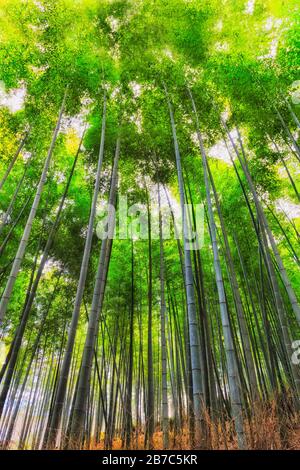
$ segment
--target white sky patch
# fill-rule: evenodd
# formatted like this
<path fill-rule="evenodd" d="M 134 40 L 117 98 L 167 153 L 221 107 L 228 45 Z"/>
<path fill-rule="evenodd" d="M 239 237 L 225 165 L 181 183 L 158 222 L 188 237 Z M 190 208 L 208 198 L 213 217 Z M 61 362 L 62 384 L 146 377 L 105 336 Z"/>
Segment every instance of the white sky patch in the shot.
<path fill-rule="evenodd" d="M 278 38 L 275 38 L 271 41 L 270 46 L 269 53 L 261 56 L 257 57 L 258 60 L 269 59 L 273 59 L 275 58 L 277 54 L 278 44 L 279 41 Z"/>
<path fill-rule="evenodd" d="M 228 164 L 232 165 L 229 153 L 225 144 L 223 141 L 219 141 L 208 150 L 208 156 L 211 157 L 221 160 Z"/>
<path fill-rule="evenodd" d="M 277 171 L 279 176 L 283 178 L 287 179 L 288 177 L 286 170 L 283 166 L 280 166 Z"/>
<path fill-rule="evenodd" d="M 175 61 L 174 58 L 172 51 L 168 48 L 165 48 L 163 51 L 163 52 L 165 55 L 167 57 L 174 62 Z"/>
<path fill-rule="evenodd" d="M 32 71 L 34 73 L 37 75 L 41 75 L 43 73 L 48 69 L 48 65 L 44 65 L 44 66 L 37 67 L 33 65 L 30 65 L 29 67 Z"/>
<path fill-rule="evenodd" d="M 255 4 L 255 0 L 250 0 L 246 3 L 245 8 L 245 10 L 244 10 L 246 14 L 252 15 L 254 12 Z"/>
<path fill-rule="evenodd" d="M 274 29 L 278 29 L 281 25 L 282 23 L 282 19 L 279 18 L 277 19 L 273 17 L 268 17 L 265 23 L 264 28 L 266 31 L 270 31 Z"/>
<path fill-rule="evenodd" d="M 289 94 L 291 98 L 292 103 L 296 105 L 300 104 L 300 80 L 297 80 L 293 82 L 289 90 Z"/>
<path fill-rule="evenodd" d="M 137 131 L 140 135 L 142 132 L 142 115 L 140 110 L 139 109 L 136 113 L 130 116 L 130 121 L 134 123 L 135 124 L 137 128 Z"/>
<path fill-rule="evenodd" d="M 171 215 L 172 212 L 176 221 L 177 228 L 179 229 L 181 224 L 181 209 L 179 201 L 176 199 L 168 185 L 164 185 L 160 184 L 160 190 L 161 206 L 162 214 L 166 216 Z M 157 215 L 157 220 L 155 223 L 153 219 L 153 229 L 158 219 L 158 185 L 151 180 L 149 176 L 136 175 L 136 182 L 140 188 L 145 188 L 145 186 L 148 188 L 151 208 L 150 209 L 151 213 L 153 213 L 155 219 Z M 141 203 L 138 199 L 133 202 L 142 209 L 146 210 L 146 205 Z M 105 209 L 107 205 L 107 201 L 104 201 L 104 205 L 100 200 L 99 209 Z M 170 211 L 168 200 L 169 200 L 171 208 L 171 212 Z M 158 229 L 158 224 L 155 228 L 155 230 Z M 129 203 L 127 209 L 130 209 Z"/>
<path fill-rule="evenodd" d="M 197 146 L 199 145 L 198 140 L 197 133 L 195 132 L 191 134 L 191 139 L 193 143 Z"/>
<path fill-rule="evenodd" d="M 61 263 L 55 260 L 50 258 L 45 264 L 43 272 L 43 276 L 44 275 L 52 271 L 53 270 L 57 269 L 61 269 Z"/>
<path fill-rule="evenodd" d="M 161 189 L 161 204 L 162 208 L 164 207 L 168 207 L 168 203 L 166 193 L 167 193 L 170 203 L 173 212 L 176 219 L 177 219 L 182 216 L 181 215 L 181 208 L 179 203 L 175 197 L 172 194 L 171 190 L 167 187 L 166 188 L 165 187 L 166 191 L 162 188 Z"/>
<path fill-rule="evenodd" d="M 87 235 L 88 231 L 88 225 L 87 225 L 83 227 L 82 227 L 80 231 L 80 236 L 85 239 Z"/>
<path fill-rule="evenodd" d="M 112 92 L 111 94 L 111 98 L 114 99 L 117 97 L 120 92 L 121 88 L 120 90 L 120 87 L 115 87 Z"/>
<path fill-rule="evenodd" d="M 208 150 L 208 156 L 221 160 L 230 165 L 232 165 L 231 159 L 229 153 L 225 144 L 223 140 L 220 140 Z M 230 132 L 231 137 L 235 142 L 238 137 L 238 135 L 236 129 L 235 129 Z M 233 159 L 235 159 L 235 155 L 233 151 L 231 153 Z M 228 145 L 230 149 L 230 144 L 228 144 Z"/>
<path fill-rule="evenodd" d="M 65 181 L 66 181 L 66 177 L 62 172 L 58 172 L 58 171 L 54 173 L 54 177 L 57 183 L 61 183 Z M 64 202 L 63 209 L 64 211 L 66 208 L 74 206 L 74 200 L 67 198 L 66 197 Z M 52 217 L 56 217 L 59 209 L 60 203 L 60 202 L 54 207 L 53 207 L 51 211 L 51 215 Z"/>
<path fill-rule="evenodd" d="M 278 38 L 274 38 L 271 43 L 270 48 L 270 56 L 273 58 L 275 58 L 277 54 L 278 44 Z"/>
<path fill-rule="evenodd" d="M 187 81 L 190 85 L 194 84 L 200 77 L 202 70 L 194 68 L 188 65 L 185 65 L 184 67 L 184 71 L 185 77 Z"/>
<path fill-rule="evenodd" d="M 44 45 L 40 43 L 36 43 L 36 46 L 38 50 L 42 53 L 45 53 L 46 49 Z"/>
<path fill-rule="evenodd" d="M 216 31 L 221 32 L 223 28 L 223 21 L 224 20 L 220 19 L 216 22 L 214 29 L 215 28 Z"/>
<path fill-rule="evenodd" d="M 0 221 L 1 225 L 5 220 L 5 224 L 10 224 L 11 220 L 12 220 L 10 215 L 6 215 L 6 212 L 2 210 L 0 210 Z"/>
<path fill-rule="evenodd" d="M 91 181 L 90 180 L 94 181 L 95 173 L 95 169 L 93 165 L 84 164 L 84 180 L 87 182 Z"/>
<path fill-rule="evenodd" d="M 86 127 L 86 123 L 84 119 L 84 116 L 79 115 L 72 118 L 71 119 L 71 128 L 73 128 L 78 136 L 79 137 L 81 137 Z"/>
<path fill-rule="evenodd" d="M 229 44 L 226 42 L 216 42 L 215 45 L 215 49 L 219 52 L 225 52 L 229 50 Z"/>
<path fill-rule="evenodd" d="M 138 98 L 141 95 L 142 91 L 142 85 L 134 81 L 133 81 L 129 83 L 129 84 L 133 92 L 134 98 Z"/>
<path fill-rule="evenodd" d="M 297 141 L 299 138 L 299 129 L 298 129 L 293 133 L 292 133 L 295 140 Z"/>
<path fill-rule="evenodd" d="M 164 186 L 160 183 L 160 198 L 163 228 L 163 236 L 167 235 L 166 238 L 169 238 L 170 229 L 173 225 L 172 218 L 172 212 L 174 217 L 177 231 L 180 235 L 182 228 L 182 217 L 180 203 L 172 193 L 171 189 L 166 185 Z M 157 184 L 153 183 L 149 177 L 143 177 L 139 175 L 136 179 L 136 181 L 141 188 L 147 187 L 149 191 L 150 203 L 151 224 L 152 238 L 158 238 L 159 228 L 159 216 L 158 193 L 158 188 Z M 133 217 L 131 223 L 136 216 L 135 210 L 136 210 L 145 216 L 145 222 L 147 219 L 147 209 L 146 205 L 137 200 L 136 200 L 133 206 L 127 206 L 127 210 Z M 128 225 L 128 234 L 130 233 L 130 229 Z M 134 209 L 133 213 L 130 212 Z"/>
<path fill-rule="evenodd" d="M 76 133 L 79 138 L 81 138 L 85 128 L 86 128 L 85 116 L 83 114 L 79 114 L 79 115 L 71 117 L 65 117 L 62 119 L 61 128 L 61 132 L 66 133 L 69 129 L 73 129 Z"/>
<path fill-rule="evenodd" d="M 265 30 L 267 31 L 270 31 L 273 27 L 273 19 L 274 18 L 270 17 L 266 20 L 265 26 Z"/>
<path fill-rule="evenodd" d="M 30 24 L 28 24 L 28 28 L 35 32 L 38 32 L 42 30 L 43 29 L 42 26 L 38 25 Z"/>
<path fill-rule="evenodd" d="M 30 159 L 32 155 L 31 152 L 27 151 L 23 151 L 25 152 L 22 152 L 22 157 L 24 162 L 26 162 Z"/>
<path fill-rule="evenodd" d="M 54 178 L 58 184 L 59 184 L 63 183 L 66 179 L 66 177 L 63 172 L 59 171 L 58 171 L 54 173 Z"/>
<path fill-rule="evenodd" d="M 44 12 L 45 11 L 45 7 L 43 6 L 41 2 L 38 1 L 34 1 L 34 3 L 40 10 L 40 11 Z"/>
<path fill-rule="evenodd" d="M 120 58 L 120 47 L 118 43 L 114 44 L 113 48 L 110 49 L 110 54 L 113 60 L 118 61 Z"/>
<path fill-rule="evenodd" d="M 223 119 L 226 123 L 229 118 L 231 114 L 231 111 L 229 106 L 227 104 L 226 108 L 221 114 L 222 119 Z M 236 132 L 235 135 L 237 135 Z"/>
<path fill-rule="evenodd" d="M 69 129 L 73 129 L 78 137 L 81 138 L 83 133 L 89 126 L 86 121 L 86 118 L 89 112 L 92 101 L 88 96 L 84 96 L 81 100 L 81 112 L 75 116 L 69 117 L 63 117 L 62 124 L 61 128 L 64 133 Z"/>
<path fill-rule="evenodd" d="M 116 18 L 112 16 L 110 16 L 106 18 L 106 21 L 109 25 L 112 31 L 112 32 L 116 32 L 118 29 L 120 25 L 119 20 Z"/>
<path fill-rule="evenodd" d="M 163 187 L 163 185 L 160 185 L 161 210 L 163 222 L 163 224 L 168 222 L 167 218 L 169 214 L 173 213 L 177 230 L 180 231 L 181 229 L 182 220 L 181 207 L 179 201 L 173 196 L 172 192 L 168 186 Z M 158 189 L 157 185 L 152 183 L 149 189 L 151 203 L 152 207 L 152 211 L 157 212 L 157 217 L 159 212 L 158 199 Z M 170 202 L 171 210 L 169 204 Z"/>
<path fill-rule="evenodd" d="M 23 84 L 20 88 L 9 90 L 11 91 L 6 92 L 5 89 L 3 82 L 0 82 L 0 106 L 7 107 L 11 113 L 14 113 L 20 110 L 24 107 L 24 103 L 26 95 L 26 89 L 24 85 Z"/>
<path fill-rule="evenodd" d="M 290 219 L 295 219 L 300 217 L 300 205 L 294 203 L 289 200 L 284 198 L 280 198 L 275 201 L 275 206 L 278 211 L 281 212 L 285 213 Z"/>
<path fill-rule="evenodd" d="M 277 151 L 277 149 L 278 148 L 279 151 L 283 153 L 286 149 L 285 145 L 282 143 L 278 141 L 276 141 L 276 145 L 275 145 L 273 141 L 269 141 L 268 144 L 268 148 L 272 151 L 278 152 Z M 276 149 L 276 146 L 278 147 Z"/>

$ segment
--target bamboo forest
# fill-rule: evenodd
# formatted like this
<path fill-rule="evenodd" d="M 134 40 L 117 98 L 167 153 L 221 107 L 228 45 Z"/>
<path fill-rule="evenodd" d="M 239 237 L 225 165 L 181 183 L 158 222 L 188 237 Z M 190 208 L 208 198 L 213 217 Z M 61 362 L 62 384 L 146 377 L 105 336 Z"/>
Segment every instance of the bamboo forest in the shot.
<path fill-rule="evenodd" d="M 300 59 L 300 3 L 295 0 L 0 0 L 0 450 L 141 450 L 146 449 L 245 450 L 300 449 Z"/>

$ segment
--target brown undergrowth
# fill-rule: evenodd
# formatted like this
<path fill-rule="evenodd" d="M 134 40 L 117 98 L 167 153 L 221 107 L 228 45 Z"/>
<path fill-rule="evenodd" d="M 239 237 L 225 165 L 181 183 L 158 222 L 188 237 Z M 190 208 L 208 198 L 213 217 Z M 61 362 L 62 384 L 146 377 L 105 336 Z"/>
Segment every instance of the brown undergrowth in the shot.
<path fill-rule="evenodd" d="M 288 405 L 288 399 L 284 402 L 280 400 L 267 403 L 256 403 L 249 411 L 250 417 L 245 419 L 244 426 L 247 442 L 247 449 L 256 450 L 277 450 L 282 449 L 291 450 L 300 449 L 300 414 L 291 411 L 291 409 Z M 225 419 L 212 420 L 206 412 L 205 422 L 206 432 L 205 444 L 202 448 L 214 450 L 237 450 L 238 448 L 236 436 L 234 432 L 233 422 L 229 419 Z M 169 440 L 169 449 L 176 450 L 198 448 L 197 443 L 192 447 L 188 427 L 186 424 L 180 432 L 175 433 L 174 429 L 170 431 Z M 143 432 L 134 432 L 132 436 L 132 442 L 130 450 L 145 449 L 145 436 Z M 158 450 L 163 449 L 163 434 L 158 427 L 153 435 L 153 449 Z M 114 437 L 111 450 L 119 450 L 124 449 L 121 437 Z M 88 448 L 100 450 L 104 448 L 104 440 L 97 444 L 93 444 Z"/>

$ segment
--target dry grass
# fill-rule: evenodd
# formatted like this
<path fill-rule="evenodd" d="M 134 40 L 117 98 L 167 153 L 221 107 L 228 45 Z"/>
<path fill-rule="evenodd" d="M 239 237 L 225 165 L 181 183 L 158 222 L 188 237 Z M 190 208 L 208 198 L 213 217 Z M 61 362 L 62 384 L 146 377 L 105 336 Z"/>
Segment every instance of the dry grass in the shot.
<path fill-rule="evenodd" d="M 266 404 L 258 403 L 252 407 L 250 420 L 245 420 L 244 426 L 247 439 L 248 449 L 257 450 L 261 450 L 296 449 L 300 450 L 300 414 L 296 414 L 288 411 L 286 406 L 279 406 L 278 401 Z M 207 432 L 205 449 L 222 450 L 234 450 L 238 449 L 237 440 L 234 432 L 233 423 L 229 420 L 224 420 L 212 421 L 207 413 L 205 419 Z M 173 430 L 170 433 L 169 444 L 169 449 L 176 450 L 191 448 L 188 426 L 184 426 L 182 432 L 175 434 Z M 144 445 L 145 437 L 143 432 L 137 434 L 133 434 L 131 449 L 145 449 Z M 157 429 L 153 437 L 153 445 L 155 450 L 159 450 L 163 449 L 163 436 L 161 431 Z M 117 437 L 113 439 L 112 450 L 118 450 L 123 449 L 121 438 Z M 104 449 L 104 442 L 102 439 L 100 443 L 91 445 L 90 449 Z"/>

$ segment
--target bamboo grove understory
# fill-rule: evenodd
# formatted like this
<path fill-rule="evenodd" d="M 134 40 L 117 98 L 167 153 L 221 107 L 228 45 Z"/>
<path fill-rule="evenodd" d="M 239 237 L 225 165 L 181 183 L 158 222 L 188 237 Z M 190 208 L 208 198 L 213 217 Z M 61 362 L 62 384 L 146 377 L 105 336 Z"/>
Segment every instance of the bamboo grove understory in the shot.
<path fill-rule="evenodd" d="M 299 35 L 300 9 L 295 0 L 218 1 L 88 0 L 31 1 L 7 0 L 0 2 L 0 382 L 0 445 L 2 449 L 131 449 L 176 448 L 217 449 L 290 448 L 295 431 L 299 428 L 300 373 L 299 170 L 300 154 Z M 110 235 L 101 239 L 98 230 L 107 207 L 105 223 Z M 18 109 L 13 109 L 19 94 L 24 98 Z M 277 53 L 267 53 L 276 40 Z M 169 237 L 164 236 L 168 213 Z M 129 208 L 124 217 L 124 197 Z M 138 222 L 139 236 L 132 236 Z M 197 236 L 190 240 L 191 229 Z"/>

